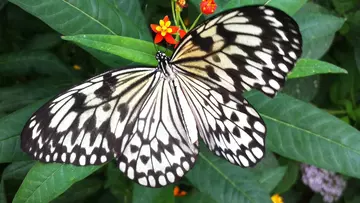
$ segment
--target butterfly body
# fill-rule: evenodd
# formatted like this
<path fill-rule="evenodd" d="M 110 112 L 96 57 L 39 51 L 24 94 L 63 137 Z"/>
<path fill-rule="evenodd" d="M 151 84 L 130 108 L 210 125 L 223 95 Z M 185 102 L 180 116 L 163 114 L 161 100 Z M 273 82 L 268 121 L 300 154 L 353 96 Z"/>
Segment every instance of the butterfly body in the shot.
<path fill-rule="evenodd" d="M 217 155 L 236 165 L 243 167 L 252 167 L 264 156 L 266 125 L 258 113 L 241 94 L 247 90 L 256 89 L 271 97 L 275 96 L 285 82 L 287 73 L 291 70 L 301 54 L 301 36 L 296 22 L 283 12 L 274 8 L 262 6 L 250 6 L 229 10 L 214 16 L 199 25 L 185 35 L 170 58 L 160 51 L 154 56 L 158 62 L 158 67 L 131 67 L 112 70 L 89 79 L 61 93 L 34 113 L 25 126 L 21 135 L 21 148 L 35 159 L 45 162 L 67 163 L 80 166 L 102 164 L 116 158 L 119 169 L 129 178 L 142 185 L 153 187 L 161 187 L 175 182 L 185 175 L 194 165 L 199 152 L 199 136 L 203 140 L 207 147 Z"/>

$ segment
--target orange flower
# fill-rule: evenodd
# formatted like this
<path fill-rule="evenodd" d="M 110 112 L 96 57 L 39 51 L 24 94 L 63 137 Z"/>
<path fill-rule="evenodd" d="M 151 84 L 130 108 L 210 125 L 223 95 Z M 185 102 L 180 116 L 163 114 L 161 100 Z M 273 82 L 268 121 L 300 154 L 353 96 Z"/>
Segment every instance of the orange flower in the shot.
<path fill-rule="evenodd" d="M 181 30 L 180 28 L 179 33 L 181 39 L 186 35 L 186 31 L 185 30 Z M 178 46 L 179 42 L 177 42 L 174 47 L 175 48 Z"/>
<path fill-rule="evenodd" d="M 202 0 L 202 2 L 200 4 L 200 8 L 202 13 L 206 15 L 213 14 L 217 7 L 217 3 L 216 5 L 215 0 Z"/>
<path fill-rule="evenodd" d="M 176 197 L 179 197 L 184 196 L 188 193 L 185 191 L 180 189 L 180 187 L 176 186 L 175 186 L 173 191 L 173 195 Z"/>
<path fill-rule="evenodd" d="M 155 24 L 152 24 L 150 25 L 152 30 L 156 33 L 157 33 L 154 39 L 154 43 L 160 43 L 165 37 L 165 41 L 169 43 L 170 44 L 175 44 L 177 43 L 175 39 L 174 39 L 172 35 L 177 33 L 179 29 L 179 27 L 177 26 L 170 26 L 171 24 L 171 20 L 170 22 L 168 16 L 165 16 L 164 19 L 159 21 L 159 25 Z"/>
<path fill-rule="evenodd" d="M 182 8 L 187 7 L 187 5 L 186 0 L 177 0 L 176 4 L 177 2 L 177 6 L 178 5 Z"/>

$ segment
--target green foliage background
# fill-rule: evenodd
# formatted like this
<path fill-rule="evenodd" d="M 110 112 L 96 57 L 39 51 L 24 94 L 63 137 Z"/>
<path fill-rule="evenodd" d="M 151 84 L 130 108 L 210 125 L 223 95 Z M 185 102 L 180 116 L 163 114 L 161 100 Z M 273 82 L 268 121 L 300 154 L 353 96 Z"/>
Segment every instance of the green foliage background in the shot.
<path fill-rule="evenodd" d="M 294 17 L 299 25 L 304 41 L 302 57 L 291 74 L 282 92 L 272 100 L 254 90 L 244 95 L 258 110 L 268 127 L 266 158 L 254 168 L 244 169 L 235 166 L 213 155 L 206 147 L 202 147 L 197 163 L 181 182 L 191 188 L 185 197 L 173 197 L 173 185 L 158 189 L 145 188 L 131 182 L 121 173 L 113 162 L 100 166 L 79 167 L 59 164 L 43 164 L 31 160 L 21 151 L 19 135 L 25 123 L 32 113 L 50 98 L 75 83 L 112 68 L 137 64 L 156 65 L 152 33 L 149 28 L 149 23 L 156 23 L 166 15 L 171 15 L 170 0 L 5 0 L 0 1 L 0 202 L 106 202 L 168 202 L 217 202 L 260 203 L 271 202 L 270 196 L 275 193 L 283 194 L 285 202 L 322 202 L 320 198 L 302 184 L 300 178 L 299 163 L 306 163 L 343 174 L 350 185 L 339 202 L 354 203 L 360 198 L 360 134 L 357 130 L 360 126 L 359 84 L 360 74 L 360 2 L 356 0 L 271 0 L 267 4 L 281 9 Z M 230 8 L 255 4 L 264 4 L 267 0 L 216 0 L 218 7 L 217 12 Z M 194 21 L 199 12 L 199 0 L 190 0 L 188 8 L 183 12 L 184 18 Z M 75 69 L 74 65 L 81 66 L 80 70 Z"/>

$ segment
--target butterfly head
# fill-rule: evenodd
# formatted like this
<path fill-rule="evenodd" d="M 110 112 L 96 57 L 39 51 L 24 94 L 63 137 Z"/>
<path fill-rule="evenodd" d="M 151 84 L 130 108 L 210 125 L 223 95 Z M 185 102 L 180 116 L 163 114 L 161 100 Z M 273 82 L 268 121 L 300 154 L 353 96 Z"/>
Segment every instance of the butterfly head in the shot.
<path fill-rule="evenodd" d="M 155 56 L 156 60 L 160 63 L 166 61 L 168 61 L 169 60 L 165 53 L 161 52 L 162 51 L 157 51 L 157 52 Z"/>

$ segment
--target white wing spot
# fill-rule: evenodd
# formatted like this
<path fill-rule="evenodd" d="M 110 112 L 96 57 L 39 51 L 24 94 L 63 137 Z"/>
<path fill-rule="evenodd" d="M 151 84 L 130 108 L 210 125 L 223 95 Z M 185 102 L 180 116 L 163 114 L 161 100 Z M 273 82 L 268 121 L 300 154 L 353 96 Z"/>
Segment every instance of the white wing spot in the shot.
<path fill-rule="evenodd" d="M 149 176 L 148 179 L 150 186 L 155 187 L 156 185 L 156 181 L 154 177 L 153 176 Z"/>
<path fill-rule="evenodd" d="M 85 155 L 81 155 L 79 159 L 79 164 L 83 166 L 86 164 L 86 159 Z"/>
<path fill-rule="evenodd" d="M 265 86 L 264 86 L 261 88 L 263 92 L 270 94 L 274 94 L 276 92 L 274 90 L 269 87 Z"/>
<path fill-rule="evenodd" d="M 182 175 L 183 177 L 184 173 L 182 169 L 180 168 L 182 167 L 178 167 L 176 170 L 177 175 L 181 177 Z"/>
<path fill-rule="evenodd" d="M 257 120 L 254 124 L 254 128 L 260 132 L 263 133 L 265 133 L 265 126 L 261 123 L 258 121 Z"/>
<path fill-rule="evenodd" d="M 265 11 L 264 9 L 264 13 L 267 15 L 271 15 L 269 16 L 274 15 L 274 12 L 272 10 L 266 9 Z"/>
<path fill-rule="evenodd" d="M 98 155 L 93 154 L 90 159 L 90 163 L 93 164 L 96 162 L 97 156 Z"/>
<path fill-rule="evenodd" d="M 54 153 L 53 157 L 53 161 L 56 161 L 58 156 L 58 155 L 57 151 L 56 153 Z"/>
<path fill-rule="evenodd" d="M 168 180 L 169 180 L 169 182 L 173 183 L 175 181 L 175 177 L 173 173 L 172 172 L 168 172 L 166 175 Z"/>
<path fill-rule="evenodd" d="M 251 149 L 254 155 L 259 159 L 263 157 L 263 152 L 260 148 L 256 147 L 255 147 Z"/>
<path fill-rule="evenodd" d="M 287 73 L 289 70 L 285 64 L 281 63 L 279 63 L 278 66 L 283 72 Z"/>
<path fill-rule="evenodd" d="M 146 186 L 148 185 L 148 183 L 146 177 L 142 177 L 138 179 L 139 184 Z"/>
<path fill-rule="evenodd" d="M 240 161 L 245 167 L 249 166 L 249 162 L 248 161 L 244 156 L 240 155 L 239 156 Z"/>
<path fill-rule="evenodd" d="M 290 57 L 294 58 L 292 59 L 297 59 L 297 57 L 295 53 L 296 52 L 290 51 L 289 53 Z"/>
<path fill-rule="evenodd" d="M 120 171 L 125 172 L 126 168 L 126 166 L 125 162 L 120 162 L 119 167 Z"/>
<path fill-rule="evenodd" d="M 263 146 L 264 146 L 264 139 L 257 134 L 258 133 L 253 132 L 253 136 L 258 143 Z"/>
<path fill-rule="evenodd" d="M 270 86 L 277 90 L 280 89 L 280 85 L 276 80 L 270 79 L 269 82 Z"/>
<path fill-rule="evenodd" d="M 281 74 L 276 71 L 272 71 L 272 74 L 276 77 L 282 79 L 284 78 Z"/>
<path fill-rule="evenodd" d="M 104 155 L 102 155 L 100 161 L 103 163 L 107 161 L 107 157 Z"/>
<path fill-rule="evenodd" d="M 134 179 L 134 169 L 133 168 L 129 166 L 127 171 L 127 175 L 130 179 Z"/>
<path fill-rule="evenodd" d="M 65 162 L 66 162 L 66 156 L 67 158 L 66 153 L 62 153 L 61 158 L 62 161 Z"/>
<path fill-rule="evenodd" d="M 245 151 L 245 152 L 248 158 L 254 163 L 256 162 L 256 160 L 252 153 L 248 150 Z"/>
<path fill-rule="evenodd" d="M 76 154 L 74 151 L 73 153 L 71 153 L 70 157 L 70 161 L 72 164 L 75 160 L 76 158 Z"/>
<path fill-rule="evenodd" d="M 186 171 L 190 169 L 189 163 L 186 161 L 184 161 L 182 165 L 183 165 L 183 166 Z"/>
<path fill-rule="evenodd" d="M 33 128 L 35 126 L 36 122 L 37 121 L 32 120 L 34 121 L 31 121 L 30 125 L 29 123 L 29 128 Z"/>
<path fill-rule="evenodd" d="M 165 177 L 162 175 L 160 175 L 158 179 L 158 180 L 161 186 L 162 185 L 163 186 L 167 184 Z"/>

